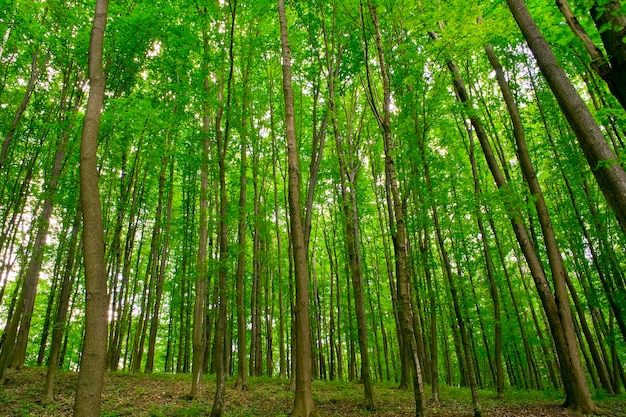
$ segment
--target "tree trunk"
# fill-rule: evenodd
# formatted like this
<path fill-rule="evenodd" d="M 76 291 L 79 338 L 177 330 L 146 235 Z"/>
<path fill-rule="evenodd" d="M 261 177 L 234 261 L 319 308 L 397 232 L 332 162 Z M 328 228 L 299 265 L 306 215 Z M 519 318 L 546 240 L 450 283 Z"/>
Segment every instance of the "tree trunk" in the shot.
<path fill-rule="evenodd" d="M 100 119 L 103 105 L 106 79 L 102 69 L 102 57 L 104 34 L 107 18 L 108 0 L 97 0 L 89 47 L 89 73 L 90 87 L 87 107 L 83 124 L 80 161 L 80 176 L 81 204 L 83 215 L 83 246 L 86 296 L 85 329 L 82 354 L 74 407 L 74 417 L 96 417 L 100 416 L 101 399 L 107 352 L 107 320 L 109 299 L 107 291 L 107 283 L 102 213 L 98 180 L 97 150 Z"/>
<path fill-rule="evenodd" d="M 280 25 L 283 80 L 283 90 L 285 106 L 285 122 L 288 157 L 288 174 L 289 182 L 288 193 L 294 268 L 295 274 L 296 299 L 295 306 L 295 362 L 296 366 L 294 407 L 290 415 L 294 417 L 307 417 L 317 415 L 313 401 L 311 386 L 311 348 L 310 335 L 307 254 L 305 248 L 305 239 L 301 215 L 300 192 L 300 173 L 294 115 L 294 100 L 291 79 L 291 54 L 288 37 L 284 0 L 278 0 L 278 9 Z"/>
<path fill-rule="evenodd" d="M 247 389 L 248 380 L 247 376 L 247 332 L 244 301 L 245 292 L 244 283 L 246 251 L 246 227 L 247 209 L 246 205 L 247 187 L 247 116 L 248 90 L 247 86 L 250 60 L 248 58 L 244 75 L 243 85 L 242 126 L 240 160 L 240 190 L 238 206 L 239 210 L 238 237 L 238 252 L 236 278 L 236 297 L 237 319 L 237 378 L 235 386 L 238 390 L 242 391 Z"/>
<path fill-rule="evenodd" d="M 572 11 L 567 0 L 556 0 L 556 4 L 565 19 L 566 22 L 572 31 L 580 40 L 589 55 L 591 68 L 605 81 L 610 91 L 624 108 L 626 108 L 626 84 L 620 85 L 620 76 L 616 77 L 611 66 L 598 46 L 593 42 Z M 598 18 L 594 19 L 599 28 L 607 21 L 607 17 L 612 13 L 603 13 L 604 18 L 601 18 L 602 22 Z M 591 12 L 592 16 L 597 15 L 595 11 L 597 4 L 596 2 Z M 603 40 L 612 38 L 603 34 L 602 32 L 601 36 Z M 609 51 L 606 41 L 605 48 Z M 624 35 L 619 37 L 621 44 L 621 40 Z M 612 3 L 620 3 L 618 2 L 609 2 Z"/>
<path fill-rule="evenodd" d="M 219 161 L 220 196 L 219 233 L 219 247 L 218 282 L 219 291 L 218 308 L 218 315 L 216 328 L 214 354 L 216 377 L 216 390 L 211 415 L 213 417 L 222 417 L 224 411 L 225 381 L 226 373 L 228 372 L 225 354 L 226 344 L 227 299 L 228 249 L 227 208 L 226 173 L 226 158 L 230 133 L 230 114 L 232 90 L 232 83 L 234 68 L 234 57 L 233 52 L 235 21 L 237 10 L 237 0 L 231 0 L 229 4 L 230 16 L 230 33 L 228 53 L 229 63 L 229 71 L 227 81 L 227 97 L 225 104 L 222 97 L 222 86 L 218 93 L 219 107 L 216 120 L 216 138 Z M 226 118 L 225 127 L 222 132 L 221 125 L 224 103 L 226 108 Z"/>
<path fill-rule="evenodd" d="M 0 152 L 0 170 L 4 165 L 4 163 L 8 154 L 9 147 L 22 116 L 29 102 L 38 77 L 41 72 L 37 67 L 39 55 L 36 51 L 32 53 L 31 72 L 30 77 L 21 103 L 17 110 L 11 125 L 3 142 Z"/>
<path fill-rule="evenodd" d="M 608 1 L 595 1 L 590 11 L 590 13 L 597 27 L 605 49 L 609 58 L 611 70 L 610 74 L 612 83 L 615 88 L 610 90 L 620 102 L 625 109 L 626 107 L 626 47 L 623 40 L 626 35 L 626 18 L 621 2 L 617 0 L 610 0 Z"/>
<path fill-rule="evenodd" d="M 335 92 L 335 80 L 338 76 L 338 72 L 329 61 L 328 76 L 329 103 L 332 125 L 335 138 L 339 168 L 341 188 L 341 204 L 344 211 L 346 239 L 346 250 L 349 263 L 354 295 L 355 307 L 361 364 L 361 380 L 364 384 L 365 406 L 367 410 L 373 409 L 373 393 L 369 361 L 367 324 L 365 306 L 362 261 L 360 245 L 360 232 L 358 222 L 358 211 L 356 189 L 356 177 L 359 169 L 354 166 L 353 160 L 347 160 L 349 155 L 356 156 L 357 149 L 353 146 L 354 138 L 348 137 L 347 141 L 348 151 L 344 150 L 344 144 L 343 137 L 338 125 Z M 354 131 L 350 127 L 349 132 Z"/>
<path fill-rule="evenodd" d="M 165 223 L 165 227 L 162 233 L 163 238 L 161 246 L 160 262 L 157 273 L 157 279 L 155 291 L 156 295 L 154 299 L 154 307 L 151 320 L 148 344 L 148 349 L 145 370 L 146 374 L 152 372 L 154 368 L 154 362 L 156 338 L 159 325 L 159 319 L 164 280 L 169 248 L 169 238 L 171 223 L 173 196 L 173 189 L 174 185 L 173 180 L 174 160 L 164 154 L 161 158 L 162 170 L 159 181 L 159 199 L 163 199 L 162 195 L 165 181 L 165 170 L 167 165 L 169 165 L 169 188 L 166 206 Z M 169 144 L 165 143 L 165 148 L 169 149 Z"/>
<path fill-rule="evenodd" d="M 278 12 L 280 23 L 280 35 L 283 63 L 283 92 L 285 103 L 285 126 L 286 130 L 289 183 L 289 217 L 291 225 L 291 242 L 293 246 L 293 257 L 295 277 L 296 296 L 295 309 L 295 373 L 296 389 L 291 417 L 307 417 L 317 415 L 311 389 L 311 339 L 309 317 L 309 288 L 308 283 L 309 275 L 307 265 L 307 254 L 305 248 L 305 240 L 301 214 L 300 195 L 300 172 L 294 115 L 294 106 L 293 91 L 291 85 L 291 52 L 287 30 L 287 18 L 285 14 L 285 4 L 283 0 L 278 0 Z"/>
<path fill-rule="evenodd" d="M 496 389 L 498 398 L 504 397 L 504 376 L 502 358 L 502 331 L 500 305 L 497 285 L 496 282 L 493 262 L 487 238 L 488 239 L 484 225 L 481 209 L 480 199 L 482 192 L 479 181 L 477 167 L 474 155 L 474 142 L 470 132 L 470 137 L 470 159 L 474 181 L 474 185 L 475 197 L 477 201 L 476 216 L 478 226 L 481 238 L 482 247 L 485 258 L 485 265 L 489 283 L 489 287 L 494 309 L 494 346 L 495 378 Z"/>

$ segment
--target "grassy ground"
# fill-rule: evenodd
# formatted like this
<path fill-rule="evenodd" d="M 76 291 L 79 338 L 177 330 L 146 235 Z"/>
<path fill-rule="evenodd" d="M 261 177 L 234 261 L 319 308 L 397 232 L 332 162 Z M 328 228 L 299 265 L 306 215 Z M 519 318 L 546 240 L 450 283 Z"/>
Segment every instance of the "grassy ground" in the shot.
<path fill-rule="evenodd" d="M 204 382 L 205 396 L 201 401 L 189 401 L 185 397 L 190 388 L 189 375 L 141 374 L 136 375 L 112 373 L 106 376 L 102 407 L 102 417 L 129 416 L 204 416 L 210 414 L 215 380 L 208 378 Z M 10 371 L 6 385 L 0 388 L 0 416 L 71 416 L 77 374 L 60 372 L 57 378 L 56 403 L 45 405 L 41 402 L 45 378 L 45 369 L 27 368 L 17 372 Z M 414 404 L 411 390 L 398 390 L 393 383 L 377 383 L 374 387 L 376 411 L 364 411 L 361 406 L 362 388 L 358 383 L 316 381 L 313 385 L 315 402 L 320 416 L 369 416 L 406 417 L 414 415 Z M 257 416 L 287 416 L 292 405 L 293 393 L 289 391 L 289 381 L 267 378 L 250 378 L 248 391 L 238 392 L 233 388 L 234 379 L 227 383 L 225 416 L 232 417 Z M 566 416 L 572 414 L 560 407 L 561 398 L 557 392 L 508 391 L 505 400 L 496 400 L 494 391 L 482 390 L 480 396 L 484 416 L 500 417 L 519 416 Z M 441 417 L 469 417 L 473 415 L 470 405 L 469 390 L 459 388 L 441 387 L 442 402 L 437 405 L 428 403 L 426 416 Z M 614 397 L 603 396 L 596 398 L 598 404 L 609 410 L 612 416 L 626 416 L 626 395 Z"/>

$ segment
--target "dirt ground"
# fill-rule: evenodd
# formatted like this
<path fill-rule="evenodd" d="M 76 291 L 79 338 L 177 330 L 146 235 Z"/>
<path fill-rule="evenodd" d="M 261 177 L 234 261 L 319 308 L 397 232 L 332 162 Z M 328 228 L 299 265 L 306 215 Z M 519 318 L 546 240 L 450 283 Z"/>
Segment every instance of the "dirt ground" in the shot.
<path fill-rule="evenodd" d="M 215 386 L 213 379 L 207 378 L 204 383 L 204 397 L 196 402 L 185 398 L 190 388 L 190 375 L 153 375 L 112 373 L 106 375 L 102 406 L 102 417 L 125 416 L 204 416 L 210 414 Z M 28 368 L 18 371 L 10 371 L 5 386 L 0 387 L 0 416 L 71 416 L 77 374 L 66 372 L 59 372 L 56 382 L 56 401 L 51 404 L 42 404 L 42 398 L 46 373 L 45 369 Z M 361 404 L 362 388 L 358 383 L 316 381 L 313 385 L 315 402 L 320 417 L 384 416 L 389 417 L 407 417 L 415 414 L 412 390 L 399 390 L 394 384 L 380 383 L 374 385 L 376 411 L 365 411 Z M 292 406 L 293 393 L 289 391 L 289 381 L 269 378 L 251 378 L 247 390 L 242 392 L 234 389 L 234 380 L 227 381 L 225 416 L 233 417 L 254 416 L 287 416 Z M 576 414 L 562 408 L 557 393 L 539 393 L 514 391 L 508 392 L 504 400 L 497 400 L 492 391 L 480 391 L 480 398 L 484 417 L 533 417 L 572 416 Z M 440 404 L 427 403 L 426 413 L 427 417 L 473 417 L 467 389 L 442 387 Z M 596 402 L 611 416 L 626 416 L 626 395 L 615 397 L 602 396 Z"/>

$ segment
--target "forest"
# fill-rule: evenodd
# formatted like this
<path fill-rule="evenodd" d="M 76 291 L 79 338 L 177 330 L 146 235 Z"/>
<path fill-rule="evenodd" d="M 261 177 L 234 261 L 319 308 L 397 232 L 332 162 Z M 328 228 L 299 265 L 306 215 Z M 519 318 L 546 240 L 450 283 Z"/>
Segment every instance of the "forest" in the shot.
<path fill-rule="evenodd" d="M 0 409 L 9 406 L 10 387 L 37 385 L 40 404 L 49 405 L 71 396 L 66 416 L 137 415 L 104 413 L 102 396 L 111 384 L 142 384 L 154 377 L 180 389 L 173 395 L 200 406 L 184 415 L 234 415 L 232 399 L 274 383 L 281 391 L 266 400 L 289 410 L 242 413 L 302 417 L 345 414 L 324 411 L 327 383 L 349 382 L 356 409 L 374 415 L 383 408 L 386 386 L 399 390 L 405 408 L 404 415 L 497 415 L 489 405 L 524 393 L 549 394 L 559 402 L 555 412 L 620 415 L 626 412 L 626 160 L 626 12 L 620 0 L 451 0 L 446 2 L 399 0 L 162 0 L 0 0 Z M 464 390 L 467 414 L 444 411 L 454 390 Z"/>

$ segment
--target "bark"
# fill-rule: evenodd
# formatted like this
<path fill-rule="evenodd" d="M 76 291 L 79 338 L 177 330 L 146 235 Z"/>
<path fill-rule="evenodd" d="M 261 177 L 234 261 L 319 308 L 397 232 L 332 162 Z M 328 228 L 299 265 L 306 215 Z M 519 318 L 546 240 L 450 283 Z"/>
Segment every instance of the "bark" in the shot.
<path fill-rule="evenodd" d="M 86 296 L 85 325 L 82 354 L 74 407 L 74 416 L 79 417 L 91 416 L 96 417 L 100 415 L 101 397 L 107 352 L 107 320 L 109 299 L 107 291 L 107 278 L 106 273 L 102 211 L 98 186 L 97 146 L 101 112 L 103 105 L 106 79 L 102 69 L 102 57 L 104 33 L 107 18 L 108 0 L 97 0 L 89 47 L 89 73 L 90 87 L 87 107 L 83 124 L 80 158 L 80 178 L 81 204 L 83 215 L 83 248 Z"/>
<path fill-rule="evenodd" d="M 626 173 L 615 154 L 606 141 L 602 132 L 595 120 L 558 62 L 550 47 L 543 37 L 528 11 L 523 0 L 507 0 L 510 9 L 527 42 L 563 113 L 566 117 L 577 138 L 578 142 L 602 192 L 615 214 L 622 231 L 626 232 Z"/>
<path fill-rule="evenodd" d="M 250 57 L 249 55 L 244 74 L 243 86 L 242 125 L 240 160 L 240 192 L 238 205 L 239 211 L 238 236 L 238 251 L 236 278 L 237 331 L 237 351 L 238 353 L 237 378 L 235 386 L 238 390 L 242 391 L 247 389 L 247 333 L 245 313 L 244 298 L 245 293 L 244 282 L 246 250 L 246 224 L 247 212 L 246 207 L 247 185 L 247 118 L 248 90 L 247 85 L 249 70 Z"/>
<path fill-rule="evenodd" d="M 419 238 L 420 254 L 422 263 L 424 267 L 429 303 L 429 322 L 430 338 L 429 342 L 430 352 L 430 368 L 431 400 L 435 403 L 439 403 L 438 359 L 437 338 L 437 321 L 435 293 L 433 286 L 433 281 L 431 271 L 429 264 L 430 240 L 430 229 L 427 225 L 431 222 L 424 222 L 423 230 L 420 234 Z M 425 179 L 428 192 L 432 195 L 434 191 L 427 158 L 425 142 L 426 129 L 425 125 L 423 132 L 419 127 L 418 118 L 415 110 L 413 107 L 412 114 L 419 152 L 422 164 L 422 171 Z M 432 218 L 437 216 L 436 208 L 433 200 L 430 209 Z"/>
<path fill-rule="evenodd" d="M 141 165 L 139 159 L 139 152 L 136 152 L 133 165 L 130 170 L 128 184 L 126 185 L 122 183 L 120 193 L 120 206 L 118 210 L 118 224 L 115 228 L 113 242 L 111 249 L 111 256 L 121 257 L 121 272 L 122 278 L 119 283 L 113 286 L 111 314 L 115 319 L 110 325 L 108 359 L 108 368 L 114 371 L 118 369 L 122 348 L 122 344 L 128 324 L 127 319 L 129 307 L 128 300 L 132 263 L 131 259 L 136 235 L 139 225 L 138 211 L 143 202 L 143 187 L 139 186 Z M 123 225 L 126 202 L 132 192 L 124 250 L 121 254 L 120 238 Z M 111 273 L 116 276 L 119 272 L 117 268 L 111 268 Z M 114 252 L 120 252 L 117 256 Z M 126 156 L 122 155 L 123 161 Z M 116 260 L 110 263 L 117 263 Z M 140 242 L 140 252 L 142 246 Z"/>
<path fill-rule="evenodd" d="M 67 128 L 61 134 L 56 146 L 56 150 L 52 168 L 46 186 L 45 198 L 43 202 L 43 209 L 38 220 L 34 223 L 37 231 L 31 251 L 31 255 L 26 272 L 16 311 L 16 316 L 12 317 L 2 347 L 2 353 L 0 357 L 0 380 L 6 368 L 11 361 L 11 366 L 17 369 L 21 368 L 24 364 L 31 322 L 39 280 L 39 275 L 46 247 L 46 243 L 53 207 L 53 198 L 55 194 L 65 158 L 67 145 L 71 136 L 70 132 L 73 127 L 73 116 L 82 100 L 82 91 L 77 87 L 73 106 L 68 106 L 68 101 L 71 102 L 71 96 L 68 92 L 70 88 L 70 76 L 72 68 L 68 69 L 64 78 L 64 84 L 63 95 L 61 99 L 61 118 L 72 120 Z M 17 320 L 21 317 L 18 328 L 12 328 L 18 325 Z M 80 80 L 76 80 L 79 85 Z"/>
<path fill-rule="evenodd" d="M 554 297 L 568 352 L 569 368 L 572 387 L 570 398 L 566 400 L 566 405 L 575 408 L 579 408 L 584 412 L 591 412 L 595 408 L 589 391 L 579 355 L 573 323 L 571 307 L 566 283 L 569 279 L 553 229 L 551 218 L 528 151 L 520 114 L 499 62 L 493 50 L 488 46 L 486 50 L 489 59 L 496 73 L 496 77 L 509 112 L 513 126 L 513 131 L 516 143 L 518 157 L 523 174 L 530 191 L 533 195 L 542 231 L 554 284 L 555 293 Z"/>
<path fill-rule="evenodd" d="M 294 115 L 294 100 L 291 79 L 291 53 L 289 43 L 285 10 L 284 0 L 278 0 L 278 9 L 280 25 L 283 81 L 283 91 L 285 107 L 285 122 L 288 159 L 288 189 L 289 209 L 291 228 L 291 241 L 293 248 L 293 257 L 295 277 L 296 301 L 294 306 L 295 310 L 295 389 L 294 406 L 290 417 L 307 417 L 317 415 L 313 401 L 311 386 L 311 346 L 310 335 L 307 255 L 305 248 L 305 239 L 301 215 L 300 192 L 300 173 Z"/>
<path fill-rule="evenodd" d="M 277 145 L 274 115 L 274 108 L 272 99 L 274 86 L 272 76 L 268 76 L 269 80 L 269 93 L 270 121 L 272 148 L 272 175 L 274 207 L 274 224 L 276 237 L 277 253 L 278 286 L 279 288 L 279 332 L 280 378 L 286 378 L 288 373 L 287 356 L 285 345 L 285 316 L 284 299 L 283 270 L 282 239 L 280 231 L 278 191 L 279 183 L 277 173 Z"/>
<path fill-rule="evenodd" d="M 437 212 L 434 208 L 432 211 L 435 231 L 442 261 L 443 274 L 447 280 L 452 300 L 454 312 L 460 335 L 460 344 L 456 343 L 463 351 L 456 354 L 459 358 L 462 366 L 461 370 L 462 378 L 467 380 L 471 391 L 473 411 L 475 417 L 481 417 L 482 413 L 478 400 L 476 372 L 474 366 L 471 355 L 468 334 L 464 318 L 461 312 L 459 298 L 455 281 L 453 277 L 451 260 L 449 259 L 449 255 L 444 243 L 445 242 L 439 220 Z"/>
<path fill-rule="evenodd" d="M 481 238 L 483 253 L 485 257 L 485 265 L 489 283 L 489 287 L 494 309 L 494 350 L 495 374 L 495 382 L 498 399 L 504 397 L 504 375 L 502 359 L 502 333 L 500 304 L 493 263 L 489 247 L 487 234 L 484 225 L 479 199 L 482 193 L 479 181 L 477 167 L 474 155 L 474 143 L 473 138 L 470 134 L 470 159 L 474 181 L 475 198 L 477 199 L 476 218 Z"/>
<path fill-rule="evenodd" d="M 608 87 L 612 86 L 611 91 L 619 101 L 622 106 L 626 108 L 626 47 L 623 40 L 626 35 L 626 18 L 622 4 L 619 0 L 611 0 L 607 1 L 595 1 L 590 11 L 590 13 L 600 33 L 601 38 L 609 60 L 611 69 L 610 78 L 611 82 Z"/>
<path fill-rule="evenodd" d="M 594 43 L 572 11 L 567 0 L 556 0 L 556 4 L 565 19 L 566 22 L 572 31 L 582 43 L 585 49 L 589 55 L 591 68 L 605 81 L 610 91 L 624 108 L 626 108 L 626 85 L 614 74 L 612 66 L 606 58 L 598 46 Z M 596 21 L 599 27 L 606 22 L 606 16 L 601 23 L 597 18 Z M 601 32 L 603 40 L 608 37 Z"/>

